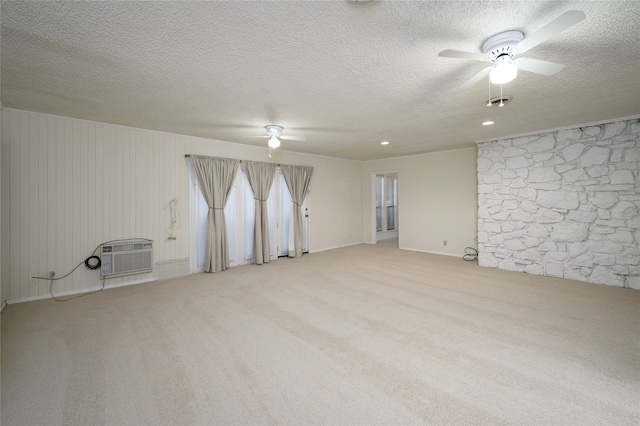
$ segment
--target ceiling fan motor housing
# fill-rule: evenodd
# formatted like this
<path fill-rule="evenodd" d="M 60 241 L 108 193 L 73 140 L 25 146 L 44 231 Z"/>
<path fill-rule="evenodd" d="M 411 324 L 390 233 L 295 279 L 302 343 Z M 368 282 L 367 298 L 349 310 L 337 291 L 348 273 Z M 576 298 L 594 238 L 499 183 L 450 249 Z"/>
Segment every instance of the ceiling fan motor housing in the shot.
<path fill-rule="evenodd" d="M 266 125 L 265 128 L 269 137 L 281 137 L 283 129 L 283 127 L 278 125 Z"/>
<path fill-rule="evenodd" d="M 517 45 L 525 38 L 522 32 L 516 30 L 512 30 L 497 34 L 491 37 L 484 42 L 482 46 L 483 53 L 487 54 L 492 62 L 494 62 L 499 58 L 506 55 L 512 57 L 516 52 Z"/>

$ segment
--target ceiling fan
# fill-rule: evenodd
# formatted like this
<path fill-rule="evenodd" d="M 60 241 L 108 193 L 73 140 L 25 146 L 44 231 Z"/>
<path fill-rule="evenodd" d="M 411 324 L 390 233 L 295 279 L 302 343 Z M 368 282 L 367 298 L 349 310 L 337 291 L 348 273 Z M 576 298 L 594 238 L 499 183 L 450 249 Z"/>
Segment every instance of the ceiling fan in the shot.
<path fill-rule="evenodd" d="M 250 137 L 269 138 L 268 145 L 271 148 L 278 148 L 280 145 L 280 139 L 288 140 L 292 140 L 305 141 L 306 139 L 300 136 L 294 136 L 282 135 L 283 127 L 278 125 L 268 125 L 264 127 L 266 128 L 267 135 L 263 136 L 252 136 Z"/>
<path fill-rule="evenodd" d="M 519 58 L 514 60 L 514 56 L 524 53 L 568 28 L 587 18 L 583 11 L 571 10 L 561 15 L 532 34 L 525 38 L 521 31 L 513 30 L 496 34 L 485 41 L 482 46 L 482 53 L 478 53 L 453 50 L 443 50 L 437 56 L 445 57 L 476 60 L 493 63 L 493 65 L 482 70 L 459 88 L 463 90 L 473 85 L 489 74 L 492 84 L 503 84 L 515 79 L 518 69 L 547 76 L 553 75 L 565 68 L 564 64 L 551 62 L 528 58 Z"/>

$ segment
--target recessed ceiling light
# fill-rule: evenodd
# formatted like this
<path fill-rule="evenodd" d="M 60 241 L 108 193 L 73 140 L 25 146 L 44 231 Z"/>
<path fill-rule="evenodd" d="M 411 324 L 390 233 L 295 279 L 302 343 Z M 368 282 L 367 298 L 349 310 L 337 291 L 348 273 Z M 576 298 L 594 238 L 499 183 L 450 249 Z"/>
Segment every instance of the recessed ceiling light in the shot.
<path fill-rule="evenodd" d="M 494 123 L 494 121 L 489 121 L 491 120 L 487 121 L 486 121 L 482 123 L 483 126 L 487 126 L 495 124 Z"/>
<path fill-rule="evenodd" d="M 385 141 L 381 142 L 381 145 L 389 145 L 389 142 L 388 141 Z"/>

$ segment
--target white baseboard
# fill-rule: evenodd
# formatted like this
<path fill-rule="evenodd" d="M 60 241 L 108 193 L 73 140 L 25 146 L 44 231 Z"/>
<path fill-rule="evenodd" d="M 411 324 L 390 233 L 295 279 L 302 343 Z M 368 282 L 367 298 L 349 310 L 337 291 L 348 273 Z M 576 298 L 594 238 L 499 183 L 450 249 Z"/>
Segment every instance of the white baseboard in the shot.
<path fill-rule="evenodd" d="M 164 277 L 160 277 L 156 279 L 159 281 L 163 281 L 175 279 L 184 277 L 192 275 L 199 272 L 185 272 L 187 273 L 183 273 L 175 275 Z M 202 272 L 204 271 L 199 271 Z"/>
<path fill-rule="evenodd" d="M 457 257 L 462 258 L 462 254 L 457 254 L 442 252 L 425 250 L 410 248 L 399 246 L 399 249 L 408 251 L 424 253 L 429 254 L 442 255 L 452 257 Z M 373 242 L 367 242 L 365 244 L 377 245 Z"/>
<path fill-rule="evenodd" d="M 432 251 L 414 249 L 408 248 L 400 247 L 400 249 L 410 251 L 423 253 L 439 255 L 443 255 L 445 256 L 462 258 L 462 254 L 455 254 L 442 252 Z"/>
<path fill-rule="evenodd" d="M 163 280 L 184 276 L 189 274 L 190 270 L 189 258 L 182 258 L 180 259 L 175 259 L 164 261 L 160 261 L 156 262 L 156 266 L 154 274 L 158 279 Z"/>
<path fill-rule="evenodd" d="M 311 251 L 309 251 L 310 255 L 312 253 L 317 253 L 330 250 L 357 245 L 366 243 L 361 241 L 362 242 L 357 242 L 344 245 L 335 246 Z"/>
<path fill-rule="evenodd" d="M 141 284 L 151 282 L 159 281 L 159 279 L 157 278 L 152 278 L 148 279 L 140 280 L 135 281 L 119 283 L 111 285 L 105 285 L 105 289 L 109 289 L 119 287 L 123 287 L 133 285 Z M 98 289 L 100 288 L 99 286 Z"/>
<path fill-rule="evenodd" d="M 141 280 L 119 283 L 111 285 L 105 284 L 104 290 L 106 290 L 114 288 L 127 286 L 146 283 L 151 282 L 158 281 L 158 278 L 153 278 L 149 279 Z M 97 287 L 75 290 L 66 292 L 56 293 L 55 294 L 56 297 L 62 297 L 94 292 L 100 290 L 103 286 L 97 286 Z M 47 295 L 35 296 L 26 298 L 7 300 L 4 304 L 13 304 L 27 302 L 52 298 L 50 294 L 45 294 Z"/>

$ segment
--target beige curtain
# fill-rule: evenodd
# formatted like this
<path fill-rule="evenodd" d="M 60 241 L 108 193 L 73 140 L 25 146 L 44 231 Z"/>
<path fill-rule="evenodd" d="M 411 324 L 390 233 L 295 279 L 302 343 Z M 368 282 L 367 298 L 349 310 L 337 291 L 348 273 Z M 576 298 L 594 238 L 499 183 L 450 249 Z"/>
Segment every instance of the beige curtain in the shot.
<path fill-rule="evenodd" d="M 281 165 L 281 169 L 292 198 L 293 221 L 294 251 L 289 246 L 289 257 L 298 257 L 302 256 L 302 205 L 307 193 L 313 169 L 312 167 L 300 166 Z"/>
<path fill-rule="evenodd" d="M 194 171 L 203 195 L 209 207 L 207 219 L 207 236 L 204 271 L 209 272 L 219 272 L 229 268 L 228 246 L 224 213 L 224 207 L 233 184 L 240 160 L 195 156 L 191 156 Z"/>
<path fill-rule="evenodd" d="M 252 262 L 259 265 L 270 261 L 270 246 L 267 207 L 267 200 L 274 178 L 277 164 L 258 162 L 243 162 L 243 169 L 254 194 L 255 214 L 254 238 L 253 243 Z"/>

